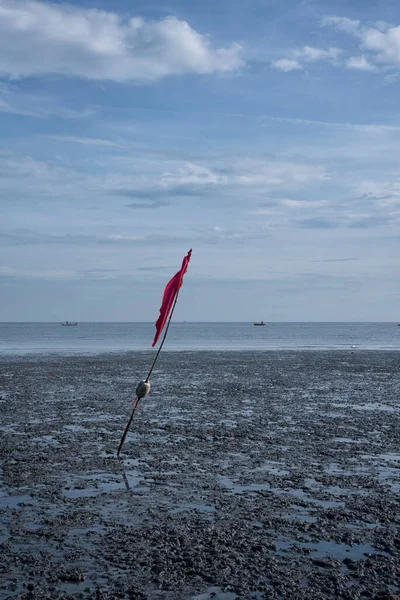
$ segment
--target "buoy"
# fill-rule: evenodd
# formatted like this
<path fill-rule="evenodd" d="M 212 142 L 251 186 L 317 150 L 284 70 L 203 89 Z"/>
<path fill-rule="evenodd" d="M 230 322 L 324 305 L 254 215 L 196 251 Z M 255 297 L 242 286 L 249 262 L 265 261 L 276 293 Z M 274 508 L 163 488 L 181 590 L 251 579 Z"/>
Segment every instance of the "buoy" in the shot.
<path fill-rule="evenodd" d="M 150 381 L 146 381 L 142 380 L 138 385 L 135 392 L 138 399 L 140 399 L 146 396 L 150 393 L 151 386 Z"/>

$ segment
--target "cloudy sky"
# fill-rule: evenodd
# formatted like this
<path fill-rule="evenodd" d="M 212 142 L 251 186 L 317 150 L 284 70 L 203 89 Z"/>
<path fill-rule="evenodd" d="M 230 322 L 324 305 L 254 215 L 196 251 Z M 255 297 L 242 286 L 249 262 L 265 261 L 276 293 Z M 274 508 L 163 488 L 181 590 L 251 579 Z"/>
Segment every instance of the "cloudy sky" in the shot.
<path fill-rule="evenodd" d="M 155 321 L 165 283 L 176 271 L 189 248 L 194 252 L 176 315 L 177 320 L 264 320 L 268 321 L 325 320 L 400 320 L 400 19 L 397 0 L 79 0 L 70 1 L 0 0 L 0 321 L 61 320 Z"/>

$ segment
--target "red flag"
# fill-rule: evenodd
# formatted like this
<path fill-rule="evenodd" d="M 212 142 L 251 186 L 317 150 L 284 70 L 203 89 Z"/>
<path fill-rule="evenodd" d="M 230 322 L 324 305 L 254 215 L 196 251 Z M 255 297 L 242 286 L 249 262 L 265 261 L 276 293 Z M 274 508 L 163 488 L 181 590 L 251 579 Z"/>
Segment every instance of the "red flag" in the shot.
<path fill-rule="evenodd" d="M 168 283 L 165 288 L 162 303 L 160 310 L 160 315 L 156 323 L 156 332 L 152 346 L 153 348 L 158 340 L 167 320 L 179 290 L 183 282 L 183 277 L 187 270 L 190 261 L 192 250 L 189 250 L 188 254 L 184 257 L 181 268 Z"/>

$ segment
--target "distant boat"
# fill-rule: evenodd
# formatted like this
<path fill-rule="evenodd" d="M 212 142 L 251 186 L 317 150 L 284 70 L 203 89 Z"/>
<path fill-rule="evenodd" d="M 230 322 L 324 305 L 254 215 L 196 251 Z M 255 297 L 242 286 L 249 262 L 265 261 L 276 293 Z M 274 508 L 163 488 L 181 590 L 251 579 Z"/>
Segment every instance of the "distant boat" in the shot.
<path fill-rule="evenodd" d="M 72 322 L 66 321 L 61 323 L 62 326 L 77 326 L 78 324 L 78 322 Z"/>
<path fill-rule="evenodd" d="M 256 326 L 264 326 L 267 324 L 262 320 L 259 322 L 254 322 L 253 325 Z"/>

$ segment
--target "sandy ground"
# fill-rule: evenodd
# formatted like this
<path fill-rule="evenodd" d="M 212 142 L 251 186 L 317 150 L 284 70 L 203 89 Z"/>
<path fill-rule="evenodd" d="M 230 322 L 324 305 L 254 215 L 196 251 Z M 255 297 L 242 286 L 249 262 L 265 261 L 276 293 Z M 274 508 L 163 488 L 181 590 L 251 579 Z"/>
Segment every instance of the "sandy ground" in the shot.
<path fill-rule="evenodd" d="M 400 598 L 400 352 L 176 352 L 164 353 L 152 378 L 153 389 L 137 415 L 119 460 L 115 452 L 129 416 L 133 390 L 147 372 L 153 354 L 137 353 L 83 357 L 37 356 L 0 358 L 0 598 L 46 599 L 69 598 L 160 600 L 310 599 Z"/>

